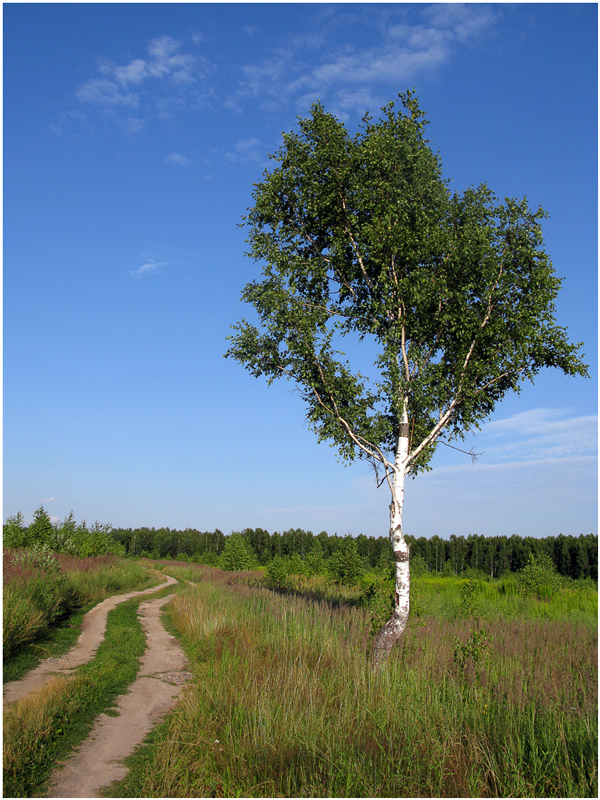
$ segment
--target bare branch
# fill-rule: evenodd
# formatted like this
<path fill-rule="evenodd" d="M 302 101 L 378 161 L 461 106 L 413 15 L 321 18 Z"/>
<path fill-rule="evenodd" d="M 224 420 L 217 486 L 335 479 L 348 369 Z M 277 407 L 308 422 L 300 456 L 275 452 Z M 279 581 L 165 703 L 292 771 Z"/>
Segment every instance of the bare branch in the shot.
<path fill-rule="evenodd" d="M 476 391 L 475 394 L 478 394 L 494 384 L 504 377 L 506 377 L 512 374 L 517 374 L 527 369 L 531 365 L 527 364 L 515 370 L 509 370 L 497 376 L 485 384 Z"/>
<path fill-rule="evenodd" d="M 339 316 L 346 319 L 348 318 L 348 315 L 338 311 L 334 311 L 330 309 L 325 306 L 314 304 L 309 303 L 301 300 L 297 300 L 299 304 L 306 308 L 310 308 L 324 311 L 331 316 Z"/>
<path fill-rule="evenodd" d="M 436 440 L 442 430 L 449 421 L 455 409 L 459 404 L 457 397 L 457 394 L 450 404 L 446 412 L 440 416 L 439 420 L 429 433 L 415 449 L 409 455 L 407 461 L 407 465 L 414 461 L 421 452 L 434 441 Z"/>
<path fill-rule="evenodd" d="M 473 464 L 478 460 L 479 456 L 484 453 L 475 453 L 473 449 L 469 451 L 465 451 L 452 445 L 451 445 L 444 441 L 440 439 L 440 443 L 452 449 L 454 449 L 460 452 L 470 456 Z"/>
<path fill-rule="evenodd" d="M 375 295 L 375 288 L 367 273 L 363 259 L 358 249 L 358 246 L 349 225 L 347 223 L 344 229 L 349 238 L 358 263 L 364 278 L 371 292 Z M 347 211 L 347 206 L 343 195 L 340 195 L 342 206 L 345 212 Z"/>

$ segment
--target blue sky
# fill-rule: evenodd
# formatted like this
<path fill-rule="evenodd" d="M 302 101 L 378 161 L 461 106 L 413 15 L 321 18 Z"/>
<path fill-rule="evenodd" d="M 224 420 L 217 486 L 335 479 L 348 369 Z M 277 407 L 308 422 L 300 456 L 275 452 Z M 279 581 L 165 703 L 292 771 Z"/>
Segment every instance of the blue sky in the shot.
<path fill-rule="evenodd" d="M 78 520 L 110 522 L 114 525 L 233 530 L 261 526 L 271 531 L 299 527 L 317 532 L 387 535 L 389 498 L 362 461 L 345 468 L 305 425 L 303 403 L 286 383 L 269 387 L 224 356 L 231 327 L 246 311 L 239 300 L 242 287 L 261 272 L 244 254 L 244 231 L 237 227 L 271 153 L 317 98 L 354 130 L 367 109 L 372 112 L 413 86 L 430 120 L 428 136 L 457 192 L 485 181 L 500 198 L 527 196 L 531 206 L 543 205 L 550 215 L 544 226 L 546 248 L 563 283 L 556 314 L 573 341 L 583 341 L 592 379 L 586 380 L 548 371 L 498 406 L 489 423 L 465 445 L 482 454 L 477 461 L 440 446 L 431 472 L 408 482 L 404 531 L 414 535 L 553 535 L 597 532 L 597 4 L 4 4 L 4 518 L 21 510 L 27 520 L 41 503 L 58 520 L 72 510 Z"/>

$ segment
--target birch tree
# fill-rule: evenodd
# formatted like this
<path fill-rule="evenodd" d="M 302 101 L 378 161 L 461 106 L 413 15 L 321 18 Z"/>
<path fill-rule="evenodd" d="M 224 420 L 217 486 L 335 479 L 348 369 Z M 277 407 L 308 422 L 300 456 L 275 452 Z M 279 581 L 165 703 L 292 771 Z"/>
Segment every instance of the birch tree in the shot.
<path fill-rule="evenodd" d="M 293 381 L 306 403 L 306 418 L 321 440 L 328 440 L 345 460 L 366 459 L 391 492 L 389 532 L 396 564 L 395 604 L 390 619 L 375 638 L 371 655 L 377 668 L 405 629 L 409 613 L 409 551 L 402 524 L 406 478 L 427 469 L 442 435 L 447 443 L 480 426 L 508 391 L 516 391 L 544 367 L 556 367 L 568 375 L 588 374 L 579 354 L 581 344 L 569 343 L 566 330 L 556 324 L 554 303 L 561 284 L 543 247 L 541 224 L 545 211 L 530 209 L 526 199 L 499 201 L 485 184 L 453 194 L 442 174 L 441 163 L 424 136 L 427 122 L 413 92 L 386 106 L 376 121 L 367 115 L 354 136 L 317 102 L 295 132 L 284 135 L 282 148 L 270 157 L 276 163 L 254 187 L 254 205 L 244 218 L 250 257 L 262 264 L 262 277 L 245 286 L 242 298 L 255 309 L 254 321 L 235 324 L 226 356 L 239 361 L 255 376 Z M 365 376 L 350 363 L 368 339 L 377 349 L 370 375 Z"/>

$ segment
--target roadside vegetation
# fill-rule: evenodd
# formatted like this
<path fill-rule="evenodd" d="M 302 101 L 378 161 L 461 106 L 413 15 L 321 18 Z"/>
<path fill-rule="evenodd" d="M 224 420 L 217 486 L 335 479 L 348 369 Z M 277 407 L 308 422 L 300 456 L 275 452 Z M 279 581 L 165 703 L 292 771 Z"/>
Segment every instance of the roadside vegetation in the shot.
<path fill-rule="evenodd" d="M 108 614 L 105 638 L 96 652 L 94 660 L 78 668 L 73 675 L 58 675 L 51 678 L 42 689 L 11 704 L 4 710 L 3 747 L 3 797 L 40 797 L 56 764 L 67 756 L 88 734 L 99 713 L 111 713 L 117 699 L 136 678 L 140 659 L 146 647 L 144 634 L 137 616 L 138 604 L 148 599 L 148 595 L 121 603 Z M 151 597 L 174 591 L 172 587 L 167 587 Z"/>
<path fill-rule="evenodd" d="M 35 546 L 29 549 L 4 548 L 3 581 L 3 681 L 16 679 L 24 670 L 29 669 L 41 658 L 57 654 L 57 647 L 68 646 L 73 638 L 66 635 L 69 630 L 77 635 L 73 615 L 83 609 L 87 609 L 109 595 L 147 587 L 158 580 L 149 578 L 148 570 L 139 563 L 105 555 L 83 558 L 52 553 L 47 547 Z M 53 636 L 59 629 L 63 635 Z"/>
<path fill-rule="evenodd" d="M 128 560 L 106 553 L 111 547 L 98 547 L 105 555 L 85 556 L 69 554 L 74 548 L 64 541 L 66 552 L 52 553 L 46 537 L 41 540 L 30 537 L 26 542 L 28 547 L 4 547 L 3 624 L 3 682 L 19 679 L 43 658 L 59 656 L 76 643 L 85 611 L 108 596 L 149 588 L 163 580 L 153 567 L 138 560 Z M 3 742 L 3 796 L 20 797 L 39 796 L 57 762 L 86 737 L 98 713 L 109 712 L 118 697 L 136 677 L 140 658 L 145 648 L 145 637 L 137 616 L 137 607 L 147 596 L 123 602 L 108 614 L 105 639 L 97 650 L 93 661 L 76 669 L 72 675 L 52 676 L 41 690 L 9 705 L 4 711 Z M 80 537 L 81 553 L 92 549 Z M 174 588 L 168 587 L 156 593 L 170 593 Z"/>
<path fill-rule="evenodd" d="M 552 597 L 541 598 L 518 581 L 487 583 L 454 578 L 420 576 L 413 580 L 413 614 L 409 628 L 386 668 L 374 674 L 365 655 L 376 627 L 368 579 L 350 588 L 320 577 L 303 579 L 302 587 L 273 590 L 266 587 L 263 573 L 233 573 L 173 565 L 165 570 L 198 584 L 175 598 L 168 613 L 192 663 L 195 678 L 174 711 L 130 761 L 132 772 L 110 790 L 110 796 L 146 797 L 235 796 L 394 796 L 597 796 L 597 588 L 591 583 L 557 589 Z"/>
<path fill-rule="evenodd" d="M 578 579 L 559 573 L 547 539 L 525 554 L 520 570 L 505 570 L 496 578 L 472 565 L 455 574 L 451 558 L 434 571 L 420 551 L 412 556 L 411 617 L 406 633 L 384 668 L 375 672 L 369 662 L 370 644 L 390 610 L 394 585 L 388 550 L 366 557 L 357 538 L 338 538 L 331 550 L 325 537 L 304 537 L 296 530 L 297 549 L 260 559 L 246 532 L 226 538 L 216 567 L 169 559 L 147 562 L 108 555 L 86 557 L 51 552 L 47 543 L 29 539 L 27 547 L 5 549 L 5 680 L 18 677 L 41 657 L 58 654 L 75 641 L 83 610 L 106 595 L 147 587 L 149 564 L 182 581 L 165 617 L 170 630 L 181 639 L 195 674 L 174 710 L 130 760 L 131 773 L 106 793 L 115 797 L 290 796 L 535 796 L 578 797 L 597 796 L 598 713 L 597 626 L 597 554 L 586 548 L 588 575 Z M 39 692 L 7 707 L 4 722 L 4 795 L 13 797 L 39 795 L 55 764 L 85 737 L 98 713 L 112 708 L 116 697 L 134 680 L 145 644 L 133 599 L 109 613 L 107 636 L 94 661 L 69 676 L 56 676 Z"/>

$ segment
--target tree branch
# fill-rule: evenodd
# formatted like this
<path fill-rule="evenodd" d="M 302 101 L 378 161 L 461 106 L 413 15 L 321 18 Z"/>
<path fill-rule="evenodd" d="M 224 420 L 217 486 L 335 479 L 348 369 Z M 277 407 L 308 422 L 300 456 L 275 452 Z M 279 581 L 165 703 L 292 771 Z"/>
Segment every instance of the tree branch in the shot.
<path fill-rule="evenodd" d="M 459 452 L 466 454 L 470 456 L 473 464 L 477 461 L 479 457 L 483 453 L 475 453 L 472 448 L 470 451 L 465 451 L 452 445 L 451 445 L 444 441 L 440 439 L 439 441 L 446 446 Z"/>
<path fill-rule="evenodd" d="M 314 363 L 318 370 L 323 384 L 329 396 L 329 399 L 333 406 L 333 410 L 327 406 L 314 386 L 310 387 L 312 392 L 315 396 L 319 405 L 343 427 L 354 444 L 371 459 L 381 462 L 386 470 L 386 476 L 389 482 L 388 468 L 394 471 L 395 467 L 386 458 L 380 448 L 358 435 L 347 421 L 341 414 L 334 397 L 332 393 L 326 389 L 326 383 L 324 374 L 319 360 L 315 356 Z"/>

